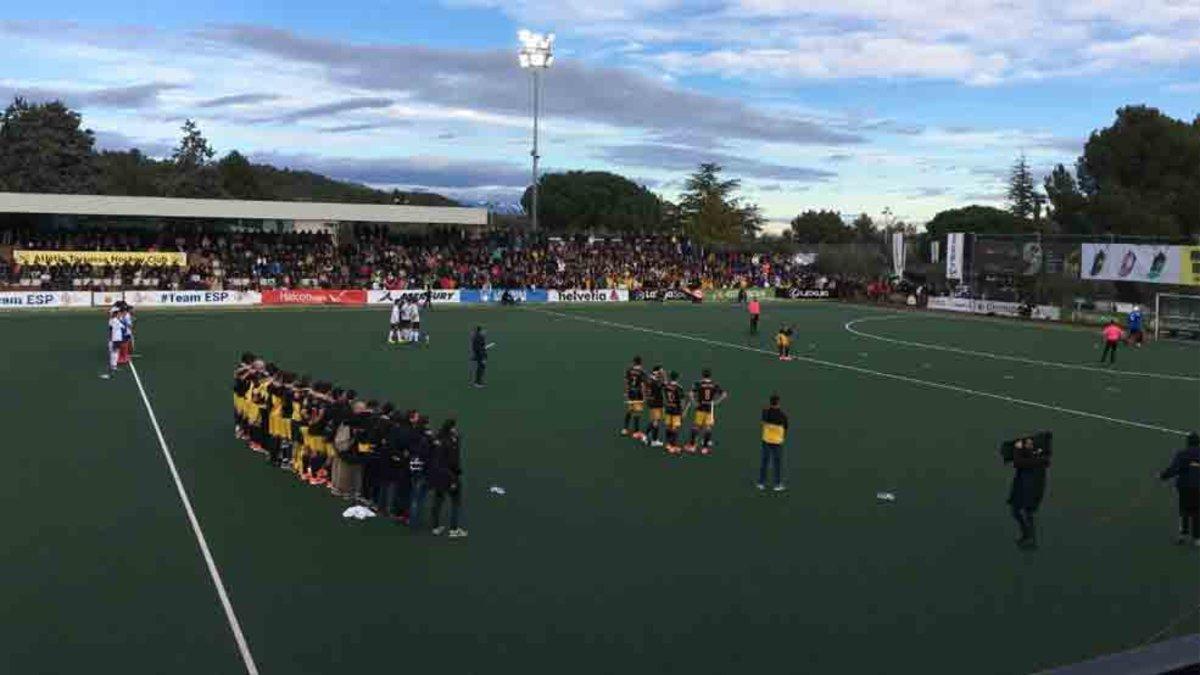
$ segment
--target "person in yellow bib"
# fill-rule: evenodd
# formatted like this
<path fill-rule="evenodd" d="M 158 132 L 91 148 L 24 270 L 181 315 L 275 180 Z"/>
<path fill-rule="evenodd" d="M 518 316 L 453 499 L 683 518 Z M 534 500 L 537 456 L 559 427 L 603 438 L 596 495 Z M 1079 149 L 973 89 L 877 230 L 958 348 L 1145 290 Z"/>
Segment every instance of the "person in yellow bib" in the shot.
<path fill-rule="evenodd" d="M 775 478 L 773 490 L 777 492 L 786 490 L 782 479 L 781 460 L 782 448 L 786 440 L 788 428 L 788 420 L 787 416 L 780 407 L 780 398 L 779 394 L 773 394 L 769 400 L 769 405 L 762 410 L 762 447 L 759 476 L 756 486 L 758 490 L 766 490 L 766 485 L 769 465 L 773 465 Z"/>

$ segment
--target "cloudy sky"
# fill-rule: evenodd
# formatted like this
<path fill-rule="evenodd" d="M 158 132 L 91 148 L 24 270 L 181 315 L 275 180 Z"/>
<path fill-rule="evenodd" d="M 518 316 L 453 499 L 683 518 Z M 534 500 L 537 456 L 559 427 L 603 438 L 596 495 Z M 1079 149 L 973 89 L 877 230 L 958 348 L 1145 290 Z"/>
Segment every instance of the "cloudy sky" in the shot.
<path fill-rule="evenodd" d="M 1145 102 L 1188 120 L 1200 111 L 1200 0 L 431 0 L 260 0 L 210 0 L 204 3 L 62 1 L 8 5 L 0 24 L 0 96 L 61 97 L 82 111 L 101 145 L 161 153 L 173 143 L 182 120 L 194 117 L 221 154 L 235 148 L 258 159 L 378 185 L 430 189 L 468 200 L 514 200 L 528 181 L 530 85 L 515 61 L 515 33 L 520 28 L 557 32 L 557 62 L 545 81 L 544 165 L 548 170 L 581 168 L 616 170 L 674 199 L 683 175 L 702 160 L 722 163 L 772 219 L 785 220 L 807 207 L 879 214 L 885 209 L 919 223 L 945 207 L 999 201 L 1005 168 L 1023 151 L 1039 171 L 1075 160 L 1089 131 L 1107 125 L 1120 105 Z"/>

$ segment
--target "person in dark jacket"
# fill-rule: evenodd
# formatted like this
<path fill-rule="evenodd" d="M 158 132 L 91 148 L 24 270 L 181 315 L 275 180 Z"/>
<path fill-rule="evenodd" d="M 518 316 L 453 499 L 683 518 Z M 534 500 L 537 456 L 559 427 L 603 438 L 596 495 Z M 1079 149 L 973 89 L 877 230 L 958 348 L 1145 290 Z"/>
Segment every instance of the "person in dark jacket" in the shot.
<path fill-rule="evenodd" d="M 416 422 L 419 414 L 414 410 L 410 410 L 405 413 L 404 418 L 397 421 L 388 429 L 384 453 L 382 459 L 381 473 L 384 484 L 381 511 L 386 515 L 407 524 L 410 504 L 411 479 L 409 467 L 410 457 L 410 449 L 416 438 Z"/>
<path fill-rule="evenodd" d="M 1171 463 L 1160 475 L 1161 480 L 1174 479 L 1178 495 L 1180 522 L 1180 529 L 1177 543 L 1186 544 L 1190 541 L 1192 545 L 1200 547 L 1200 434 L 1192 432 L 1187 435 L 1187 447 L 1176 452 Z"/>
<path fill-rule="evenodd" d="M 428 482 L 434 493 L 432 509 L 432 533 L 439 536 L 447 531 L 440 523 L 442 506 L 447 497 L 450 501 L 449 522 L 449 538 L 461 538 L 467 536 L 466 530 L 460 527 L 459 521 L 462 489 L 461 480 L 462 473 L 460 443 L 455 420 L 449 419 L 444 422 L 433 446 L 428 467 Z"/>
<path fill-rule="evenodd" d="M 773 490 L 778 492 L 786 490 L 782 479 L 781 458 L 782 448 L 785 442 L 788 430 L 788 417 L 782 410 L 780 406 L 780 398 L 779 394 L 773 394 L 769 400 L 769 405 L 763 409 L 761 417 L 762 429 L 762 448 L 758 481 L 756 485 L 758 490 L 765 490 L 769 466 L 773 464 L 775 481 Z"/>
<path fill-rule="evenodd" d="M 409 528 L 418 529 L 421 524 L 421 518 L 428 490 L 427 469 L 432 449 L 432 436 L 426 431 L 427 419 L 423 416 L 418 416 L 413 441 L 409 449 L 410 497 L 409 518 Z"/>
<path fill-rule="evenodd" d="M 1045 493 L 1047 469 L 1050 465 L 1050 449 L 1040 447 L 1034 438 L 1023 438 L 1014 442 L 1012 462 L 1015 470 L 1008 500 L 1014 518 L 1018 523 L 1021 535 L 1016 544 L 1022 549 L 1033 550 L 1037 548 L 1035 520 L 1035 514 L 1039 507 Z"/>
<path fill-rule="evenodd" d="M 477 326 L 472 336 L 471 342 L 472 356 L 472 360 L 475 364 L 475 370 L 473 386 L 480 388 L 484 386 L 483 379 L 486 367 L 487 355 L 487 348 L 486 335 L 482 326 Z"/>

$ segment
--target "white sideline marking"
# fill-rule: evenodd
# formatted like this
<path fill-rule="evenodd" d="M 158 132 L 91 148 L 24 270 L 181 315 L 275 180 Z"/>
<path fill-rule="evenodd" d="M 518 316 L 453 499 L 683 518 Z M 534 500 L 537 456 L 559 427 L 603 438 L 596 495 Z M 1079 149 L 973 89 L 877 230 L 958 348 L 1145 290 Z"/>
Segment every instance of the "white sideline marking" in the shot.
<path fill-rule="evenodd" d="M 152 407 L 135 366 L 131 362 L 129 366 L 153 427 L 192 529 L 204 559 L 245 665 L 248 675 L 258 675 L 258 671 L 220 575 L 210 550 L 183 484 Z"/>
<path fill-rule="evenodd" d="M 874 370 L 805 356 L 792 356 L 793 360 L 806 362 L 868 375 L 997 400 L 1015 404 L 1059 412 L 1108 422 L 1181 436 L 1186 436 L 1188 432 L 1151 424 L 1111 417 L 1089 412 L 957 386 Z M 775 356 L 773 351 L 684 334 L 646 328 L 639 326 L 556 312 L 551 310 L 536 309 L 525 307 L 526 311 L 546 314 L 574 320 L 697 342 L 721 347 Z"/>
<path fill-rule="evenodd" d="M 908 313 L 899 315 L 863 317 L 844 323 L 844 329 L 855 335 L 885 342 L 920 348 L 1022 363 L 1115 375 L 1136 376 L 1188 382 L 1200 382 L 1200 378 L 1169 374 L 1116 370 L 1041 360 L 965 349 L 942 345 L 903 340 L 866 333 L 855 329 L 853 325 L 867 321 L 879 321 L 909 318 Z M 1099 348 L 1093 343 L 1093 349 Z"/>

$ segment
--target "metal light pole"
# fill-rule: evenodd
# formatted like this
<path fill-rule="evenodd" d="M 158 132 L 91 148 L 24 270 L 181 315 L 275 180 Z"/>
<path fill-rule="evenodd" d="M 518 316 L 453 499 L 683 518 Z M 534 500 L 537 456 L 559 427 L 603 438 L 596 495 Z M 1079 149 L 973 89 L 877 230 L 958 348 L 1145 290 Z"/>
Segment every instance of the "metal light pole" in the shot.
<path fill-rule="evenodd" d="M 536 232 L 538 228 L 539 164 L 540 157 L 539 152 L 540 80 L 541 71 L 548 69 L 552 64 L 554 59 L 552 51 L 555 35 L 552 33 L 545 35 L 524 30 L 518 31 L 518 38 L 521 45 L 518 54 L 519 63 L 522 69 L 531 70 L 531 75 L 533 118 L 532 159 L 531 229 Z"/>

